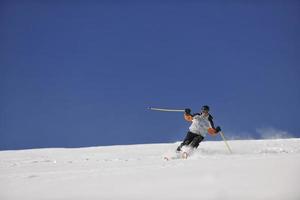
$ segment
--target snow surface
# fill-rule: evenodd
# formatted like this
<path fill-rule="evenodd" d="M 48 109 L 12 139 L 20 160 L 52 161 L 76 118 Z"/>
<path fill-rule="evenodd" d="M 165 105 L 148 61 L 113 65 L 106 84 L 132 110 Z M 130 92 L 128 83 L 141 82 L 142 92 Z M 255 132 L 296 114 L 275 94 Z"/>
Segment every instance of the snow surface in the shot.
<path fill-rule="evenodd" d="M 119 200 L 132 200 L 139 199 L 152 200 L 156 199 L 185 200 L 199 199 L 210 200 L 232 200 L 236 199 L 243 200 L 253 199 L 272 200 L 300 200 L 300 139 L 279 139 L 277 140 L 242 140 L 228 141 L 234 153 L 230 155 L 222 141 L 201 143 L 198 150 L 189 158 L 185 160 L 181 159 L 166 161 L 163 156 L 170 153 L 177 147 L 178 143 L 168 144 L 154 144 L 67 149 L 41 149 L 10 151 L 0 151 L 0 200 L 41 200 L 48 199 L 54 200 L 58 199 L 69 200 Z"/>

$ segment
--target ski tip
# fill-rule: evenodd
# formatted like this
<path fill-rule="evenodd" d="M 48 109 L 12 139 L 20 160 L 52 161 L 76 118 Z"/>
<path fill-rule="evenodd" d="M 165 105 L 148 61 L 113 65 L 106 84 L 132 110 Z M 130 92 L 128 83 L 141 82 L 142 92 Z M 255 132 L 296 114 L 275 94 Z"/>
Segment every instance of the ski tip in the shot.
<path fill-rule="evenodd" d="M 188 157 L 188 153 L 186 152 L 185 151 L 182 155 L 183 160 L 184 159 L 187 159 Z"/>

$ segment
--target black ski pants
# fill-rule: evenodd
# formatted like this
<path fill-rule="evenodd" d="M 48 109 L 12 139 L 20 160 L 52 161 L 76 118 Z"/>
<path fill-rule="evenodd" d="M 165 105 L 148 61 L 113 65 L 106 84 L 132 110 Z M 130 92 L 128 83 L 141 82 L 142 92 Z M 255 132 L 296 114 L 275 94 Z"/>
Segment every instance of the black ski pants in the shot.
<path fill-rule="evenodd" d="M 204 137 L 200 135 L 193 133 L 189 131 L 186 136 L 182 143 L 181 142 L 180 149 L 183 146 L 189 145 L 194 148 L 197 148 L 202 140 L 204 139 Z"/>

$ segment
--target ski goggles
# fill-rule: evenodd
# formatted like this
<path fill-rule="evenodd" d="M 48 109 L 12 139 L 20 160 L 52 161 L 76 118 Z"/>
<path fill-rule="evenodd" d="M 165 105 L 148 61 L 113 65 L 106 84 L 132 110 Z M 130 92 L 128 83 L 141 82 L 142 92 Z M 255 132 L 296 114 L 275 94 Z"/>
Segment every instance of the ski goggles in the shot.
<path fill-rule="evenodd" d="M 207 113 L 209 112 L 209 110 L 204 108 L 202 108 L 201 111 Z"/>

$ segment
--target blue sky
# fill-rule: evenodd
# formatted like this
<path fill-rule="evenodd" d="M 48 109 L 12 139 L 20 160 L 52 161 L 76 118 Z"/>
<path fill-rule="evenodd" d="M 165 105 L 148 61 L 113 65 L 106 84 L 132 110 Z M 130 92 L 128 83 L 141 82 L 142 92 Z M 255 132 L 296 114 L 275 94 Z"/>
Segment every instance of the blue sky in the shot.
<path fill-rule="evenodd" d="M 209 104 L 216 124 L 221 126 L 228 137 L 239 138 L 262 138 L 263 132 L 280 133 L 294 137 L 300 137 L 299 113 L 300 109 L 300 1 L 206 1 L 15 1 L 0 1 L 0 149 L 16 149 L 50 147 L 72 147 L 180 141 L 185 135 L 189 125 L 184 121 L 181 113 L 152 112 L 145 109 L 149 106 L 177 108 L 190 108 L 197 113 L 203 104 Z"/>

